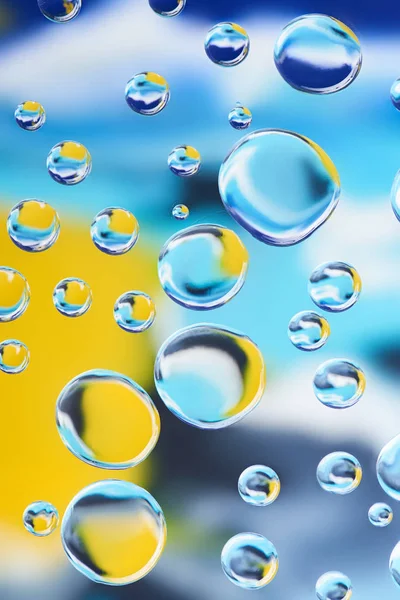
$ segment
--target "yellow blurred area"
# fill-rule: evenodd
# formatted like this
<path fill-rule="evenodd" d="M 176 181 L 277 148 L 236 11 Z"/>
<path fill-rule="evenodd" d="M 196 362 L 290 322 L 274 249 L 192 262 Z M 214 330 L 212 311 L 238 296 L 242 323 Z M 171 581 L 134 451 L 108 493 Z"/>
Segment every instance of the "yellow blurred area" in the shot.
<path fill-rule="evenodd" d="M 43 112 L 43 108 L 40 104 L 40 103 L 33 101 L 25 101 L 23 105 L 23 109 L 32 112 L 36 112 L 40 111 L 41 113 Z"/>
<path fill-rule="evenodd" d="M 222 229 L 222 235 L 221 240 L 224 247 L 224 251 L 221 255 L 221 268 L 222 272 L 230 276 L 234 276 L 238 277 L 244 270 L 244 264 L 247 267 L 249 256 L 246 248 L 236 233 L 228 229 Z"/>
<path fill-rule="evenodd" d="M 194 147 L 190 146 L 186 146 L 186 153 L 188 157 L 193 159 L 195 160 L 199 160 L 201 159 L 201 155 L 200 154 Z"/>
<path fill-rule="evenodd" d="M 64 157 L 69 159 L 73 159 L 79 161 L 84 161 L 89 156 L 90 156 L 86 148 L 82 145 L 76 142 L 68 141 L 63 144 L 60 150 L 60 155 Z"/>
<path fill-rule="evenodd" d="M 131 235 L 138 229 L 138 224 L 136 218 L 128 211 L 116 208 L 113 211 L 110 221 L 110 229 L 121 234 Z"/>
<path fill-rule="evenodd" d="M 89 301 L 91 294 L 90 286 L 86 285 L 86 282 L 79 281 L 73 280 L 75 281 L 70 281 L 66 284 L 66 288 L 64 296 L 65 302 L 71 305 L 83 306 Z"/>
<path fill-rule="evenodd" d="M 147 80 L 152 83 L 168 88 L 169 87 L 167 82 L 165 78 L 161 76 L 154 72 L 148 72 L 147 75 Z"/>
<path fill-rule="evenodd" d="M 57 521 L 57 516 L 54 514 L 48 515 L 50 514 L 39 514 L 34 516 L 32 520 L 32 526 L 36 534 L 45 533 L 52 530 Z"/>
<path fill-rule="evenodd" d="M 25 202 L 19 211 L 18 220 L 18 224 L 32 228 L 45 230 L 50 228 L 53 224 L 56 217 L 56 211 L 49 204 L 35 200 Z"/>
<path fill-rule="evenodd" d="M 146 321 L 153 315 L 154 311 L 154 305 L 151 299 L 146 297 L 142 295 L 134 297 L 133 316 L 134 319 L 140 321 Z"/>
<path fill-rule="evenodd" d="M 115 300 L 129 289 L 139 289 L 151 295 L 158 285 L 156 258 L 138 245 L 127 255 L 116 257 L 109 256 L 96 249 L 90 238 L 90 221 L 71 222 L 61 216 L 61 234 L 54 247 L 40 254 L 33 254 L 22 251 L 11 242 L 4 227 L 0 228 L 0 251 L 4 265 L 19 270 L 27 279 L 31 288 L 31 302 L 26 312 L 16 321 L 0 324 L 0 340 L 19 339 L 28 346 L 32 358 L 26 372 L 12 376 L 0 372 L 1 423 L 0 452 L 2 459 L 2 480 L 3 492 L 0 496 L 0 528 L 18 548 L 18 557 L 29 551 L 39 559 L 64 560 L 58 533 L 39 541 L 24 530 L 22 522 L 23 511 L 32 501 L 45 500 L 52 502 L 62 515 L 68 503 L 81 488 L 92 482 L 109 477 L 131 480 L 143 485 L 147 482 L 149 462 L 127 471 L 107 471 L 84 464 L 69 452 L 58 435 L 55 420 L 55 405 L 59 393 L 72 378 L 85 371 L 97 368 L 115 370 L 131 377 L 146 389 L 153 386 L 152 374 L 154 355 L 149 332 L 133 335 L 125 332 L 114 322 L 113 309 Z M 66 318 L 53 307 L 52 293 L 55 286 L 61 279 L 71 276 L 81 278 L 89 284 L 93 293 L 93 304 L 88 313 L 77 319 Z M 23 280 L 14 277 L 7 288 L 7 298 L 1 297 L 1 303 L 13 304 L 20 298 L 23 288 Z M 9 543 L 0 544 L 1 569 L 6 569 L 10 559 Z M 7 213 L 0 211 L 0 222 L 6 223 Z M 4 274 L 0 271 L 0 289 L 4 289 Z M 104 438 L 108 435 L 108 423 L 104 422 Z"/>
<path fill-rule="evenodd" d="M 19 344 L 14 343 L 10 343 L 5 346 L 2 351 L 2 360 L 4 364 L 8 367 L 18 367 L 25 363 L 28 357 L 28 353 L 27 349 Z"/>
<path fill-rule="evenodd" d="M 65 9 L 66 14 L 70 14 L 74 9 L 74 5 L 73 2 L 67 1 L 69 0 L 64 0 L 63 5 Z"/>
<path fill-rule="evenodd" d="M 26 285 L 25 281 L 18 272 L 14 273 L 10 271 L 0 270 L 0 304 L 2 307 L 9 308 L 16 306 L 21 300 L 24 294 Z M 3 231 L 1 236 L 5 237 L 5 233 Z M 10 265 L 1 265 L 5 267 Z M 3 328 L 5 324 L 1 324 Z M 0 239 L 0 245 L 1 243 L 1 237 Z M 1 244 L 0 249 L 2 249 Z"/>

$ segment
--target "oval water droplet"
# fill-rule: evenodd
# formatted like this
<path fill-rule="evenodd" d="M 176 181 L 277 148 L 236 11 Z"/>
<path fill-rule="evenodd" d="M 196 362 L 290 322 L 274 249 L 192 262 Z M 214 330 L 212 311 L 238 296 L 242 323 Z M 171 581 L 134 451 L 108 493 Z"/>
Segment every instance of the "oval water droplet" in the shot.
<path fill-rule="evenodd" d="M 277 551 L 274 545 L 266 538 L 260 534 L 246 532 L 238 534 L 231 538 L 225 545 L 221 554 L 221 560 L 222 568 L 229 581 L 242 588 L 249 590 L 259 589 L 265 586 L 271 582 L 277 574 L 279 566 L 279 561 Z"/>
<path fill-rule="evenodd" d="M 39 9 L 46 18 L 56 23 L 63 23 L 73 20 L 79 13 L 82 6 L 82 0 L 38 0 Z"/>
<path fill-rule="evenodd" d="M 362 469 L 360 464 L 356 457 L 346 452 L 339 451 L 331 453 L 324 457 L 320 462 L 317 468 L 317 480 L 322 489 L 328 492 L 340 495 L 345 495 L 354 491 L 360 484 L 362 477 Z"/>

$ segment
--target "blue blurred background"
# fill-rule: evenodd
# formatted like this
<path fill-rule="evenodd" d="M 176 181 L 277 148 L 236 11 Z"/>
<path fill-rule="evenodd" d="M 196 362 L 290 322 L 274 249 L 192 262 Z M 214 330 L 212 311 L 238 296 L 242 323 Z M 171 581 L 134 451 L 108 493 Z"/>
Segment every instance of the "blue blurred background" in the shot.
<path fill-rule="evenodd" d="M 391 84 L 400 75 L 398 26 L 400 7 L 391 1 L 356 3 L 306 0 L 241 2 L 237 0 L 190 0 L 180 17 L 163 20 L 150 9 L 146 0 L 84 0 L 79 18 L 60 26 L 42 17 L 35 0 L 0 1 L 0 261 L 25 273 L 32 287 L 32 306 L 18 322 L 1 325 L 1 337 L 20 337 L 31 349 L 32 365 L 16 379 L 0 373 L 2 491 L 0 495 L 0 597 L 5 600 L 101 600 L 128 599 L 196 600 L 245 599 L 249 593 L 230 584 L 220 568 L 220 551 L 230 535 L 253 530 L 267 536 L 278 549 L 281 564 L 277 577 L 261 594 L 271 600 L 313 598 L 316 579 L 327 570 L 341 570 L 352 579 L 355 600 L 395 599 L 399 594 L 388 571 L 389 554 L 399 538 L 396 505 L 393 525 L 381 531 L 368 524 L 367 512 L 371 503 L 388 500 L 375 479 L 375 461 L 381 447 L 400 430 L 400 330 L 397 319 L 400 294 L 400 227 L 391 210 L 389 197 L 392 181 L 400 165 L 400 116 L 388 98 Z M 152 456 L 139 468 L 122 476 L 146 485 L 163 507 L 169 527 L 169 541 L 160 563 L 144 580 L 122 589 L 94 585 L 72 569 L 63 553 L 58 531 L 48 539 L 32 539 L 22 526 L 21 513 L 30 500 L 53 500 L 61 511 L 84 484 L 112 475 L 81 464 L 63 447 L 55 429 L 54 406 L 58 394 L 67 381 L 85 369 L 113 368 L 134 377 L 154 397 L 162 417 L 162 437 Z M 272 248 L 254 240 L 225 213 L 219 198 L 216 175 L 223 159 L 242 134 L 229 126 L 227 115 L 238 100 L 253 111 L 252 130 L 271 127 L 293 130 L 316 141 L 336 163 L 342 182 L 342 197 L 332 218 L 309 239 L 291 248 Z M 153 358 L 161 342 L 180 326 L 204 320 L 243 330 L 262 348 L 267 367 L 267 389 L 260 406 L 243 422 L 220 432 L 196 431 L 172 416 L 157 397 L 152 381 Z M 163 294 L 157 279 L 157 252 L 168 237 L 183 226 L 170 216 L 173 205 L 186 203 L 191 212 L 184 226 L 204 222 L 220 223 L 236 230 L 250 251 L 250 271 L 244 288 L 229 304 L 204 316 L 177 306 Z M 329 14 L 349 25 L 360 39 L 364 60 L 360 76 L 343 92 L 326 96 L 311 96 L 291 89 L 277 74 L 273 60 L 273 44 L 283 26 L 293 18 L 312 11 Z M 326 347 L 310 355 L 298 351 L 289 342 L 286 332 L 288 321 L 297 311 L 314 308 L 306 290 L 311 269 L 327 260 L 353 263 L 364 281 L 361 299 L 348 313 L 329 315 L 332 333 Z M 57 208 L 63 225 L 59 242 L 44 255 L 31 256 L 14 247 L 6 235 L 6 216 L 15 202 L 36 196 Z M 320 362 L 333 357 L 350 358 L 366 372 L 367 388 L 362 401 L 347 411 L 333 411 L 319 404 L 312 391 L 312 377 Z M 125 257 L 107 257 L 92 247 L 88 228 L 95 213 L 109 205 L 121 205 L 133 211 L 141 226 L 140 243 Z M 248 58 L 234 69 L 223 69 L 208 61 L 202 42 L 209 28 L 220 20 L 236 21 L 248 31 L 252 43 Z M 365 472 L 360 487 L 348 497 L 334 497 L 320 490 L 315 478 L 316 465 L 325 454 L 339 449 L 356 454 Z M 93 172 L 85 182 L 73 188 L 60 186 L 49 177 L 44 164 L 50 147 L 65 139 L 83 143 L 93 155 Z M 152 70 L 164 76 L 172 89 L 168 107 L 156 117 L 146 118 L 130 111 L 124 99 L 124 85 L 135 73 Z M 157 320 L 149 332 L 134 337 L 117 330 L 112 314 L 113 301 L 127 289 L 142 289 L 157 301 Z M 263 509 L 245 505 L 236 491 L 240 471 L 254 463 L 268 464 L 280 474 L 283 489 L 277 503 Z M 51 306 L 51 290 L 60 278 L 80 276 L 93 286 L 94 304 L 90 314 L 69 324 Z M 182 181 L 167 170 L 167 154 L 178 144 L 190 144 L 200 151 L 203 161 L 199 175 Z M 35 134 L 20 130 L 12 117 L 17 104 L 25 100 L 40 101 L 47 111 L 47 124 Z"/>

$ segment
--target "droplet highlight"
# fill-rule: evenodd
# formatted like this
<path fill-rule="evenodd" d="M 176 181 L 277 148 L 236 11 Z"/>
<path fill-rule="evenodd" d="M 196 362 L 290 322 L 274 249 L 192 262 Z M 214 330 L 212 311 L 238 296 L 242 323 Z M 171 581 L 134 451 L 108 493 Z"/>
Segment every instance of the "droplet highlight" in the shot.
<path fill-rule="evenodd" d="M 352 596 L 352 585 L 350 580 L 344 573 L 333 571 L 324 574 L 319 578 L 316 584 L 316 595 L 319 600 L 349 600 Z"/>
<path fill-rule="evenodd" d="M 362 477 L 362 469 L 358 460 L 352 455 L 346 452 L 332 452 L 324 457 L 320 462 L 317 468 L 317 480 L 322 489 L 328 492 L 340 495 L 345 495 L 354 491 L 360 484 Z"/>
<path fill-rule="evenodd" d="M 158 393 L 169 410 L 179 418 L 190 425 L 204 429 L 217 429 L 226 427 L 242 419 L 258 405 L 264 391 L 266 379 L 264 360 L 260 350 L 248 336 L 230 329 L 210 324 L 199 324 L 184 328 L 169 337 L 160 348 L 156 358 L 154 376 Z"/>
<path fill-rule="evenodd" d="M 103 252 L 110 255 L 121 255 L 131 250 L 138 240 L 139 232 L 139 225 L 134 215 L 129 211 L 123 208 L 117 207 L 109 207 L 99 212 L 95 217 L 91 225 L 91 238 L 96 247 Z"/>
<path fill-rule="evenodd" d="M 17 270 L 7 267 L 0 267 L 0 322 L 6 322 L 15 320 L 23 314 L 27 308 L 30 300 L 30 289 L 27 281 L 23 275 Z"/>
<path fill-rule="evenodd" d="M 142 72 L 134 76 L 127 84 L 125 90 L 125 95 L 126 101 L 132 110 L 140 114 L 148 116 L 152 116 L 163 110 L 167 104 L 170 98 L 170 89 L 168 84 L 164 77 L 153 72 Z"/>
<path fill-rule="evenodd" d="M 144 577 L 154 568 L 162 553 L 166 542 L 166 525 L 163 511 L 152 495 L 144 489 L 132 483 L 113 479 L 97 482 L 85 488 L 76 495 L 68 506 L 62 522 L 61 536 L 64 549 L 72 565 L 82 574 L 97 583 L 118 586 L 130 584 Z"/>
<path fill-rule="evenodd" d="M 199 152 L 194 147 L 183 145 L 177 147 L 172 150 L 168 157 L 168 165 L 173 174 L 183 177 L 186 177 L 194 175 L 199 171 L 201 164 L 201 157 Z"/>
<path fill-rule="evenodd" d="M 214 63 L 224 67 L 230 67 L 235 66 L 242 62 L 248 55 L 250 46 L 250 41 L 247 32 L 240 25 L 230 22 L 222 22 L 212 27 L 207 34 L 205 41 L 205 50 L 208 57 Z"/>
<path fill-rule="evenodd" d="M 189 215 L 189 209 L 186 205 L 180 204 L 176 205 L 175 205 L 172 211 L 172 215 L 175 219 L 180 220 L 186 220 Z"/>
<path fill-rule="evenodd" d="M 334 164 L 325 152 L 311 140 L 298 134 L 282 130 L 267 129 L 253 132 L 241 139 L 224 160 L 219 173 L 219 190 L 222 201 L 230 215 L 257 239 L 270 245 L 285 246 L 296 244 L 309 236 L 328 219 L 338 203 L 340 192 L 340 179 Z"/>
<path fill-rule="evenodd" d="M 79 13 L 82 6 L 82 0 L 38 0 L 38 5 L 40 10 L 45 17 L 51 21 L 57 23 L 63 23 L 73 20 Z"/>
<path fill-rule="evenodd" d="M 361 368 L 350 362 L 344 359 L 333 359 L 325 362 L 317 369 L 313 382 L 314 392 L 319 401 L 326 406 L 335 409 L 343 409 L 351 407 L 359 401 L 365 391 L 366 381 L 365 375 Z"/>
<path fill-rule="evenodd" d="M 241 497 L 246 503 L 256 506 L 266 506 L 273 503 L 279 495 L 281 486 L 279 477 L 273 469 L 267 466 L 261 465 L 252 465 L 243 471 L 238 480 L 238 490 Z"/>
<path fill-rule="evenodd" d="M 186 0 L 149 0 L 149 5 L 155 13 L 161 16 L 166 17 L 173 17 L 178 15 L 182 12 L 186 5 Z"/>
<path fill-rule="evenodd" d="M 58 397 L 56 408 L 56 422 L 61 439 L 69 450 L 79 459 L 93 466 L 109 469 L 125 469 L 135 466 L 147 458 L 157 443 L 160 430 L 159 414 L 147 392 L 127 376 L 108 370 L 97 369 L 80 374 L 67 384 Z"/>
<path fill-rule="evenodd" d="M 49 535 L 57 528 L 59 521 L 59 517 L 57 509 L 50 503 L 45 501 L 37 501 L 30 504 L 25 510 L 23 514 L 23 523 L 27 531 L 38 537 L 44 537 Z"/>
<path fill-rule="evenodd" d="M 288 325 L 288 335 L 290 340 L 295 347 L 304 351 L 314 351 L 324 346 L 330 335 L 330 327 L 328 321 L 323 317 L 312 311 L 302 311 L 293 316 Z"/>
<path fill-rule="evenodd" d="M 295 19 L 288 24 L 282 31 L 276 42 L 274 52 L 275 64 L 282 78 L 294 88 L 301 91 L 316 94 L 328 94 L 340 91 L 352 83 L 359 73 L 362 65 L 362 54 L 359 40 L 350 28 L 340 21 L 330 16 L 319 14 L 308 14 Z"/>
<path fill-rule="evenodd" d="M 60 281 L 55 288 L 53 292 L 53 302 L 56 309 L 63 315 L 69 317 L 79 317 L 85 314 L 91 306 L 92 302 L 92 292 L 88 284 L 82 280 L 77 278 L 67 278 Z"/>
<path fill-rule="evenodd" d="M 29 349 L 24 343 L 14 339 L 9 339 L 4 341 L 0 342 L 0 370 L 8 374 L 19 374 L 25 370 L 29 364 L 30 356 Z"/>
<path fill-rule="evenodd" d="M 237 102 L 235 107 L 231 110 L 228 116 L 229 123 L 234 129 L 241 130 L 247 129 L 251 125 L 252 121 L 252 114 L 250 110 L 239 102 Z"/>
<path fill-rule="evenodd" d="M 44 108 L 40 103 L 33 101 L 25 101 L 18 105 L 14 113 L 15 119 L 19 127 L 27 131 L 36 131 L 44 125 L 46 121 L 46 114 Z"/>
<path fill-rule="evenodd" d="M 370 523 L 376 527 L 381 528 L 387 527 L 392 522 L 393 518 L 393 511 L 390 506 L 385 503 L 374 503 L 370 508 L 368 512 L 368 516 Z"/>
<path fill-rule="evenodd" d="M 311 298 L 318 307 L 329 312 L 341 312 L 347 310 L 356 303 L 360 295 L 362 286 L 361 279 L 355 268 L 348 264 L 343 262 L 329 262 L 319 265 L 311 274 L 308 285 L 308 290 Z"/>
<path fill-rule="evenodd" d="M 400 434 L 396 436 L 385 445 L 380 452 L 377 460 L 376 469 L 378 481 L 384 491 L 393 498 L 398 501 L 400 500 Z"/>
<path fill-rule="evenodd" d="M 181 231 L 171 237 L 161 250 L 158 263 L 158 272 L 160 281 L 164 290 L 170 298 L 182 306 L 195 310 L 210 310 L 224 305 L 238 293 L 244 284 L 248 267 L 248 253 L 244 245 L 234 231 L 218 225 L 207 224 L 192 226 Z"/>
<path fill-rule="evenodd" d="M 255 533 L 240 533 L 231 538 L 225 545 L 221 554 L 221 560 L 222 568 L 229 581 L 238 586 L 245 589 L 250 590 L 260 589 L 270 583 L 277 574 L 279 566 L 279 561 L 277 551 L 273 543 L 263 536 Z"/>
<path fill-rule="evenodd" d="M 47 159 L 47 168 L 52 179 L 61 184 L 66 185 L 75 185 L 85 180 L 90 173 L 92 168 L 92 159 L 90 153 L 82 144 L 72 141 L 65 141 L 57 144 L 51 149 Z"/>
<path fill-rule="evenodd" d="M 10 237 L 14 244 L 23 250 L 30 252 L 42 252 L 52 247 L 59 237 L 60 229 L 60 219 L 55 209 L 45 202 L 34 199 L 28 199 L 20 202 L 13 207 L 10 212 L 7 221 L 7 230 Z"/>
<path fill-rule="evenodd" d="M 124 330 L 131 333 L 140 333 L 146 330 L 153 324 L 156 313 L 155 305 L 152 299 L 145 293 L 137 291 L 130 291 L 121 295 L 117 300 L 114 307 L 114 317 L 118 325 Z"/>

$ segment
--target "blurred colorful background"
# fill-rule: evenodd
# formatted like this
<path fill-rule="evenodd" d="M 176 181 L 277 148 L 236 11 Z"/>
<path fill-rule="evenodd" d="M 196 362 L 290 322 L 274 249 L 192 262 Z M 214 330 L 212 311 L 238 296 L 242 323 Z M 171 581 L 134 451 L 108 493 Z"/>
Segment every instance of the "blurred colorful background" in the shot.
<path fill-rule="evenodd" d="M 31 365 L 15 378 L 0 372 L 2 491 L 0 495 L 0 599 L 5 600 L 103 600 L 126 599 L 198 600 L 243 599 L 249 594 L 228 582 L 220 567 L 220 551 L 229 537 L 242 531 L 257 531 L 272 540 L 279 552 L 280 572 L 262 594 L 271 600 L 313 598 L 316 579 L 327 570 L 341 570 L 353 580 L 354 598 L 394 600 L 399 594 L 388 572 L 389 555 L 399 536 L 400 513 L 394 505 L 394 523 L 382 531 L 371 526 L 366 515 L 371 503 L 388 500 L 376 481 L 375 462 L 380 449 L 400 429 L 400 347 L 398 327 L 400 227 L 390 208 L 390 187 L 400 164 L 400 116 L 389 100 L 390 85 L 400 74 L 398 24 L 400 8 L 391 1 L 355 3 L 306 0 L 240 2 L 236 0 L 188 0 L 182 15 L 163 20 L 150 9 L 147 0 L 84 0 L 80 16 L 68 24 L 58 25 L 45 20 L 34 0 L 0 0 L 0 263 L 22 271 L 31 285 L 32 299 L 27 312 L 17 321 L 0 325 L 1 339 L 20 338 L 31 350 Z M 94 368 L 114 369 L 133 378 L 149 392 L 162 415 L 161 439 L 150 457 L 137 468 L 116 474 L 145 486 L 164 508 L 168 526 L 168 544 L 159 564 L 143 581 L 119 589 L 95 585 L 74 570 L 63 553 L 58 530 L 48 538 L 33 538 L 22 526 L 22 512 L 29 503 L 43 498 L 55 504 L 62 515 L 69 501 L 84 485 L 115 474 L 83 464 L 63 446 L 55 426 L 55 402 L 63 386 L 79 373 Z M 269 247 L 255 240 L 227 215 L 219 198 L 217 180 L 219 165 L 242 134 L 229 126 L 227 115 L 238 100 L 253 111 L 252 130 L 271 127 L 293 130 L 316 141 L 335 162 L 342 181 L 342 196 L 333 217 L 310 238 L 293 248 Z M 267 366 L 267 392 L 256 410 L 240 423 L 221 431 L 200 431 L 178 420 L 164 408 L 154 389 L 153 368 L 156 351 L 169 334 L 183 326 L 204 320 L 244 331 L 261 347 Z M 250 251 L 250 269 L 244 288 L 229 304 L 204 315 L 177 306 L 164 294 L 157 277 L 157 254 L 167 238 L 184 226 L 210 222 L 234 228 Z M 327 96 L 313 96 L 293 90 L 279 77 L 273 62 L 273 45 L 283 26 L 294 17 L 311 12 L 327 13 L 349 25 L 361 40 L 364 61 L 360 75 L 347 90 Z M 287 323 L 297 311 L 314 308 L 307 292 L 308 275 L 323 261 L 345 261 L 355 266 L 364 282 L 360 301 L 347 313 L 330 315 L 331 339 L 318 353 L 301 353 L 287 340 Z M 40 198 L 56 208 L 61 218 L 61 235 L 54 248 L 33 256 L 15 247 L 6 233 L 6 218 L 11 207 L 24 198 Z M 337 356 L 352 359 L 364 369 L 368 384 L 363 399 L 348 411 L 333 411 L 319 404 L 312 390 L 313 375 L 320 362 Z M 89 228 L 95 213 L 111 204 L 131 209 L 140 223 L 140 240 L 131 252 L 117 258 L 100 253 L 91 242 Z M 209 27 L 222 20 L 239 22 L 249 33 L 252 48 L 246 61 L 232 69 L 222 69 L 206 58 L 203 42 Z M 337 449 L 354 453 L 363 465 L 364 478 L 357 492 L 343 497 L 323 493 L 316 481 L 315 470 L 322 456 Z M 62 140 L 75 140 L 87 146 L 93 158 L 93 173 L 77 187 L 58 186 L 46 172 L 46 157 L 51 147 Z M 149 119 L 130 111 L 123 96 L 126 82 L 141 70 L 163 74 L 171 86 L 171 100 L 163 112 Z M 277 502 L 263 510 L 244 504 L 237 492 L 237 478 L 245 467 L 255 463 L 267 464 L 279 473 L 283 489 Z M 129 289 L 140 289 L 153 297 L 158 311 L 154 325 L 146 332 L 132 336 L 117 327 L 112 313 L 115 299 Z M 93 307 L 77 320 L 64 318 L 52 307 L 52 289 L 61 278 L 82 277 L 93 289 Z M 202 168 L 197 176 L 182 181 L 167 169 L 167 154 L 178 144 L 191 144 L 202 154 Z M 17 104 L 34 99 L 46 108 L 47 124 L 35 134 L 20 130 L 13 119 Z M 170 217 L 176 203 L 187 204 L 191 213 L 184 225 Z"/>

